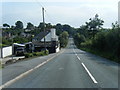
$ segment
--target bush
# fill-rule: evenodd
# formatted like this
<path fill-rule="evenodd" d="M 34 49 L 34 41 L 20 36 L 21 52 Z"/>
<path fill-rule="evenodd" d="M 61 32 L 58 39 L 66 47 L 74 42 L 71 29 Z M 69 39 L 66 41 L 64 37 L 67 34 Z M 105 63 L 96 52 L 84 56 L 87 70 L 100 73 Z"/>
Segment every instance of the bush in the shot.
<path fill-rule="evenodd" d="M 85 50 L 89 49 L 91 53 L 91 51 L 96 51 L 94 52 L 101 56 L 105 57 L 114 61 L 117 61 L 117 63 L 119 59 L 120 61 L 120 28 L 118 29 L 117 29 L 101 32 L 97 33 L 93 39 L 88 40 L 85 42 L 80 44 L 80 48 L 85 48 Z"/>
<path fill-rule="evenodd" d="M 81 47 L 86 47 L 91 48 L 92 46 L 92 40 L 88 40 L 86 41 L 81 43 L 80 46 Z"/>
<path fill-rule="evenodd" d="M 33 53 L 25 53 L 25 58 L 33 57 L 34 56 Z"/>
<path fill-rule="evenodd" d="M 67 46 L 68 40 L 68 36 L 69 36 L 68 32 L 64 31 L 63 33 L 62 31 L 62 35 L 61 33 L 59 37 L 60 43 L 60 47 L 66 48 L 65 47 Z"/>
<path fill-rule="evenodd" d="M 49 53 L 48 49 L 47 51 L 46 49 L 46 55 L 50 54 Z"/>
<path fill-rule="evenodd" d="M 45 54 L 45 51 L 37 52 L 29 53 L 25 53 L 25 58 L 27 58 L 35 56 L 42 56 L 50 54 L 49 53 L 49 51 L 47 49 Z"/>
<path fill-rule="evenodd" d="M 92 47 L 101 51 L 102 50 L 103 52 L 106 48 L 106 33 L 104 32 L 100 32 L 96 34 L 94 39 L 92 39 Z"/>

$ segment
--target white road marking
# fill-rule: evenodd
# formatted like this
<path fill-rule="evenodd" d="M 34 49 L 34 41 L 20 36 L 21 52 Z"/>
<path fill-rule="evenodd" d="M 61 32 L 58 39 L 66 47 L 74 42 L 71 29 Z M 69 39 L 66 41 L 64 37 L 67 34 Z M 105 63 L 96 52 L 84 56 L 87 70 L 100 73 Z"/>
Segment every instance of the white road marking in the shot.
<path fill-rule="evenodd" d="M 77 55 L 78 60 L 80 60 L 80 59 Z"/>
<path fill-rule="evenodd" d="M 98 83 L 95 79 L 87 68 L 84 64 L 83 62 L 82 65 L 85 69 L 93 81 L 94 83 Z"/>
<path fill-rule="evenodd" d="M 74 52 L 76 56 L 77 56 L 77 55 L 74 49 L 73 50 Z"/>
<path fill-rule="evenodd" d="M 64 49 L 63 51 L 54 56 L 49 59 L 48 59 L 35 67 L 23 73 L 11 80 L 10 80 L 4 84 L 0 86 L 0 90 L 1 90 L 6 87 L 10 85 L 16 81 L 20 79 L 33 71 L 45 64 L 60 54 L 64 52 Z"/>
<path fill-rule="evenodd" d="M 84 64 L 85 63 L 81 63 L 83 67 L 84 67 L 91 79 L 92 79 L 94 83 L 98 83 L 90 72 Z M 75 50 L 73 48 L 73 50 L 79 61 L 81 61 L 80 57 L 76 54 Z"/>

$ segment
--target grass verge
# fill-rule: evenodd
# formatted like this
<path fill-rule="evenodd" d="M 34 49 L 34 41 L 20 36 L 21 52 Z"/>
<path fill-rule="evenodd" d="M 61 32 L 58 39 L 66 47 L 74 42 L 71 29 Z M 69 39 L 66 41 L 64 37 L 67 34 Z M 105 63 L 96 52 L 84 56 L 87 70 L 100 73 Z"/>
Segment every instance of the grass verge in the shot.
<path fill-rule="evenodd" d="M 107 52 L 103 52 L 93 49 L 83 47 L 85 48 L 81 48 L 80 46 L 79 50 L 80 49 L 84 51 L 90 52 L 91 53 L 105 58 L 115 62 L 120 63 L 118 58 L 117 58 L 111 53 Z"/>

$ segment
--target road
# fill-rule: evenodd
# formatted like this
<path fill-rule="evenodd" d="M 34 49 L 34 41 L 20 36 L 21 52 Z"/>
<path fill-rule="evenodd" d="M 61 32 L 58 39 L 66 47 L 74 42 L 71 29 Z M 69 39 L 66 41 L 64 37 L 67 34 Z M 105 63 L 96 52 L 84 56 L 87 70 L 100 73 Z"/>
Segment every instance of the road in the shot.
<path fill-rule="evenodd" d="M 34 70 L 30 73 L 12 83 L 5 88 L 118 88 L 118 64 L 110 61 L 104 58 L 94 55 L 78 49 L 75 46 L 72 38 L 70 38 L 69 41 L 67 48 L 66 48 L 58 55 L 43 65 L 38 68 Z M 37 59 L 39 59 L 38 57 Z"/>

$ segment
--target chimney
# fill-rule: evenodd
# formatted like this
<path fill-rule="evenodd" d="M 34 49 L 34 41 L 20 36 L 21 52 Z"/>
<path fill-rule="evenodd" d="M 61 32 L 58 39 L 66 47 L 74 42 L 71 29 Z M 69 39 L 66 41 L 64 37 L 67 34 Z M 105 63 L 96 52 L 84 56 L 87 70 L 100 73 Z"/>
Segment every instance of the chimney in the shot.
<path fill-rule="evenodd" d="M 56 29 L 52 28 L 51 31 L 51 41 L 56 41 Z"/>

